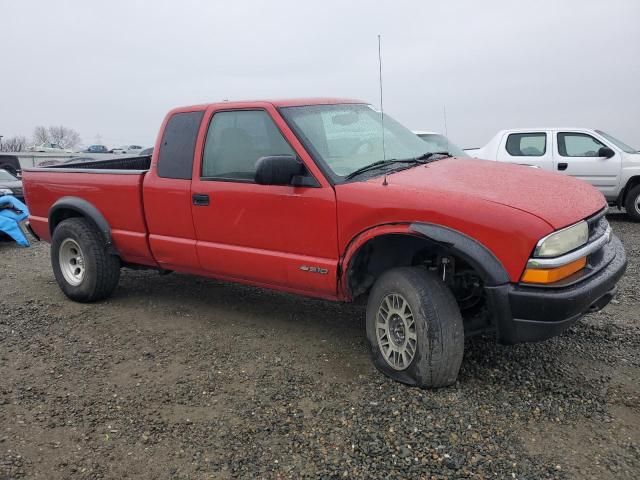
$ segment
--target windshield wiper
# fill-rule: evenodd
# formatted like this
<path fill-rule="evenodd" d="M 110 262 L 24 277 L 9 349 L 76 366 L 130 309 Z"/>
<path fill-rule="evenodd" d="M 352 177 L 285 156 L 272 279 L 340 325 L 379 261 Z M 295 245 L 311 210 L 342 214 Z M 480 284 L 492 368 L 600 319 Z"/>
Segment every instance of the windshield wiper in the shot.
<path fill-rule="evenodd" d="M 440 156 L 444 158 L 453 156 L 450 153 L 445 151 L 440 151 L 442 152 L 428 152 L 416 157 L 416 160 L 427 160 L 431 159 L 432 161 L 436 159 L 431 158 L 435 156 Z"/>
<path fill-rule="evenodd" d="M 352 178 L 365 172 L 377 169 L 382 168 L 389 165 L 401 163 L 402 164 L 420 164 L 424 163 L 421 158 L 417 158 L 403 159 L 396 159 L 380 160 L 364 166 L 352 172 L 345 177 L 346 180 L 352 179 Z"/>

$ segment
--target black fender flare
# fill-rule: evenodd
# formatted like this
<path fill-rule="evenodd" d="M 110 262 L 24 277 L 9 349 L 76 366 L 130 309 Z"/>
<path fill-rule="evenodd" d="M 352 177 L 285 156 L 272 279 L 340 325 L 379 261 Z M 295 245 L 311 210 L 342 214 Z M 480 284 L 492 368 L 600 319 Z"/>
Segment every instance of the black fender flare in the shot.
<path fill-rule="evenodd" d="M 49 209 L 48 220 L 50 234 L 52 237 L 56 226 L 66 217 L 62 216 L 60 219 L 60 214 L 65 211 L 72 211 L 89 220 L 94 224 L 103 238 L 105 243 L 105 248 L 111 253 L 117 253 L 113 246 L 110 225 L 100 211 L 93 205 L 89 202 L 81 198 L 70 196 L 65 196 L 57 200 Z"/>
<path fill-rule="evenodd" d="M 478 241 L 459 231 L 443 226 L 427 223 L 416 222 L 411 224 L 409 230 L 413 233 L 427 238 L 448 248 L 451 252 L 465 260 L 468 263 L 480 274 L 485 285 L 489 287 L 501 285 L 509 283 L 510 279 L 504 267 L 494 254 Z"/>

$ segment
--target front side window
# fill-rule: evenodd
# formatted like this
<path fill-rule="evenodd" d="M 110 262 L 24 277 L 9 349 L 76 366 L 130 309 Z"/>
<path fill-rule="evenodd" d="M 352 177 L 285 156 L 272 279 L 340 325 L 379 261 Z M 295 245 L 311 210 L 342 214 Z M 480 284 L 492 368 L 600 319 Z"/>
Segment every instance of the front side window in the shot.
<path fill-rule="evenodd" d="M 598 150 L 605 146 L 605 145 L 590 135 L 581 133 L 558 133 L 557 136 L 559 155 L 567 157 L 598 157 Z"/>
<path fill-rule="evenodd" d="M 358 169 L 382 160 L 395 160 L 412 159 L 428 153 L 444 153 L 440 145 L 426 143 L 412 132 L 387 115 L 382 119 L 382 114 L 366 104 L 332 104 L 328 105 L 318 105 L 286 107 L 280 109 L 281 113 L 314 157 L 322 163 L 333 180 L 337 182 L 347 181 L 346 177 Z M 457 153 L 450 151 L 453 155 Z"/>
<path fill-rule="evenodd" d="M 509 155 L 514 156 L 527 156 L 536 157 L 545 155 L 546 151 L 546 133 L 518 133 L 516 134 L 509 134 L 506 144 L 506 150 Z"/>
<path fill-rule="evenodd" d="M 201 176 L 205 178 L 214 178 L 244 181 L 254 181 L 256 161 L 262 157 L 276 155 L 295 155 L 294 151 L 286 141 L 277 127 L 267 112 L 263 110 L 241 110 L 237 111 L 225 111 L 214 114 L 209 126 L 205 145 Z"/>

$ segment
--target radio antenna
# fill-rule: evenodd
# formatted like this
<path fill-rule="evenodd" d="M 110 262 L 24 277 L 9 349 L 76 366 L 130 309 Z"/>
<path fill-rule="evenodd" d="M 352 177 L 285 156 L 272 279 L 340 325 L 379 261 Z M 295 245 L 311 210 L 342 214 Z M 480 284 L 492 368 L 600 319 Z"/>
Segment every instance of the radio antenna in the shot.
<path fill-rule="evenodd" d="M 445 136 L 449 137 L 448 136 L 447 121 L 446 105 L 443 105 L 443 115 Z"/>
<path fill-rule="evenodd" d="M 379 71 L 379 80 L 380 102 L 381 127 L 382 131 L 382 140 L 383 160 L 386 160 L 385 134 L 384 125 L 384 119 L 383 96 L 382 68 L 381 45 L 381 36 L 382 35 L 378 34 L 378 49 Z M 387 185 L 387 176 L 385 172 L 383 185 Z"/>
<path fill-rule="evenodd" d="M 444 104 L 443 107 L 443 111 L 444 129 L 444 133 L 447 140 L 447 151 L 449 151 L 449 139 L 448 134 L 447 121 L 446 104 Z"/>

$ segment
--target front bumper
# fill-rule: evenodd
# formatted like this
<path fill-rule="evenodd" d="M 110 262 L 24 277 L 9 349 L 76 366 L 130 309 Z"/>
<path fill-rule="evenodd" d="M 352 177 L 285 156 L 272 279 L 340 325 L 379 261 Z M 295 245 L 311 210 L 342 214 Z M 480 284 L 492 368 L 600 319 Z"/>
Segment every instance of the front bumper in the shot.
<path fill-rule="evenodd" d="M 566 282 L 560 287 L 534 287 L 517 284 L 510 284 L 486 288 L 490 310 L 493 312 L 498 341 L 502 343 L 512 343 L 540 341 L 559 334 L 574 323 L 586 313 L 599 310 L 608 304 L 616 292 L 616 285 L 626 269 L 627 261 L 625 252 L 621 242 L 616 236 L 612 234 L 611 241 L 589 259 L 588 268 L 572 281 Z"/>

